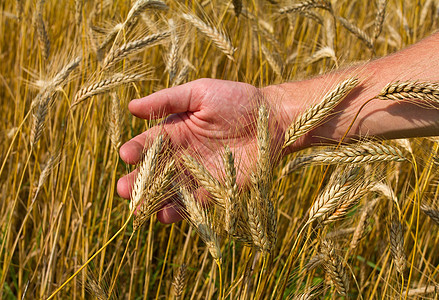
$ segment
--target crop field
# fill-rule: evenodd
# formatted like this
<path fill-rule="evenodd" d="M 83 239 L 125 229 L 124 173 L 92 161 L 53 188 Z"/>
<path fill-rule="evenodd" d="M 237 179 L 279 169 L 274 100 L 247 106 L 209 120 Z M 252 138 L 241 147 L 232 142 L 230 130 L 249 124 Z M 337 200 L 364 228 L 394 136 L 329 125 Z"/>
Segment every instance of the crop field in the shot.
<path fill-rule="evenodd" d="M 334 108 L 370 75 L 361 70 L 362 64 L 405 48 L 433 34 L 439 27 L 439 1 L 433 0 L 301 0 L 34 0 L 0 1 L 0 133 L 0 299 L 439 299 L 439 141 L 436 137 L 390 140 L 361 138 L 357 143 L 329 141 L 283 156 L 283 149 L 301 141 L 301 137 L 334 116 Z M 241 82 L 260 88 L 291 81 L 297 81 L 360 65 L 351 77 L 335 82 L 326 82 L 324 94 L 307 95 L 306 111 L 294 117 L 282 134 L 283 147 L 273 143 L 272 117 L 275 111 L 259 99 L 250 119 L 240 120 L 255 143 L 247 154 L 252 160 L 244 162 L 236 146 L 220 138 L 210 138 L 206 146 L 220 149 L 217 159 L 204 164 L 203 155 L 189 145 L 170 147 L 167 133 L 157 134 L 145 148 L 138 164 L 128 165 L 119 156 L 121 145 L 146 130 L 162 127 L 165 115 L 148 121 L 129 114 L 128 102 L 205 77 Z M 405 101 L 409 92 L 416 103 L 437 110 L 439 101 L 439 82 L 419 82 L 416 73 L 407 81 L 407 74 L 394 74 L 394 80 L 372 101 Z M 161 224 L 156 213 L 165 205 L 175 207 L 184 220 L 170 224 Z M 117 194 L 118 179 L 135 170 L 129 201 Z M 197 188 L 205 189 L 204 201 L 198 201 Z M 201 79 L 208 93 L 212 81 Z M 430 69 L 438 69 L 439 60 L 431 62 Z"/>

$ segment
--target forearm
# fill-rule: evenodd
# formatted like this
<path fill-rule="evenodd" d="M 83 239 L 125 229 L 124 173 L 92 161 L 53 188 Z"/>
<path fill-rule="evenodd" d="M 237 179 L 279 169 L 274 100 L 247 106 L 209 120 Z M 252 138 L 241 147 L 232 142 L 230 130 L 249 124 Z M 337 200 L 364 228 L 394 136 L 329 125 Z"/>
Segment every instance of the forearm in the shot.
<path fill-rule="evenodd" d="M 314 129 L 299 140 L 288 151 L 294 151 L 320 143 L 338 142 L 348 129 L 355 115 L 363 104 L 370 99 L 375 97 L 388 83 L 396 81 L 439 81 L 439 34 L 436 33 L 420 42 L 397 53 L 360 65 L 308 80 L 281 84 L 276 86 L 270 86 L 264 89 L 264 94 L 279 107 L 280 122 L 285 128 L 302 112 L 308 107 L 316 103 L 337 84 L 350 77 L 359 77 L 360 83 L 336 109 L 336 114 Z M 395 138 L 439 135 L 439 110 L 423 108 L 408 102 L 400 102 L 381 100 L 376 99 L 366 104 L 359 114 L 348 134 L 345 141 L 367 136 L 389 139 Z"/>

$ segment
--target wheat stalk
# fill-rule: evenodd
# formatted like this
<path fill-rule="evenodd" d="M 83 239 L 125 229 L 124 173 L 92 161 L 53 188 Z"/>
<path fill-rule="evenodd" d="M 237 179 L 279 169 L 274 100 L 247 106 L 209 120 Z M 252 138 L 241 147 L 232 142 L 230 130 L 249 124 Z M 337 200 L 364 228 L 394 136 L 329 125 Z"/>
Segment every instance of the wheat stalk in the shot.
<path fill-rule="evenodd" d="M 103 68 L 107 68 L 112 65 L 131 54 L 138 52 L 142 50 L 146 47 L 152 46 L 157 44 L 161 42 L 170 36 L 170 31 L 165 31 L 150 35 L 144 38 L 123 44 L 122 46 L 108 53 L 103 62 Z"/>
<path fill-rule="evenodd" d="M 408 100 L 412 99 L 425 101 L 426 100 L 434 102 L 439 102 L 439 83 L 433 82 L 427 82 L 405 81 L 398 81 L 387 84 L 377 96 L 378 99 L 385 100 L 392 100 L 396 101 L 401 100 Z"/>
<path fill-rule="evenodd" d="M 205 23 L 200 19 L 192 14 L 188 14 L 184 13 L 181 14 L 182 18 L 189 22 L 210 39 L 228 58 L 234 61 L 233 54 L 236 50 L 233 46 L 229 38 L 221 31 L 214 27 L 212 27 Z"/>
<path fill-rule="evenodd" d="M 330 92 L 326 94 L 321 102 L 311 107 L 297 117 L 295 121 L 290 125 L 286 131 L 285 136 L 284 148 L 292 144 L 300 137 L 311 130 L 325 118 L 349 93 L 354 88 L 358 85 L 358 78 L 350 78 L 345 80 L 339 84 Z"/>
<path fill-rule="evenodd" d="M 139 81 L 144 80 L 144 74 L 134 74 L 128 75 L 120 74 L 116 74 L 111 77 L 90 85 L 82 88 L 75 94 L 74 100 L 71 106 L 72 107 L 89 98 L 93 96 L 101 94 L 106 92 L 110 90 L 123 84 L 125 84 Z"/>

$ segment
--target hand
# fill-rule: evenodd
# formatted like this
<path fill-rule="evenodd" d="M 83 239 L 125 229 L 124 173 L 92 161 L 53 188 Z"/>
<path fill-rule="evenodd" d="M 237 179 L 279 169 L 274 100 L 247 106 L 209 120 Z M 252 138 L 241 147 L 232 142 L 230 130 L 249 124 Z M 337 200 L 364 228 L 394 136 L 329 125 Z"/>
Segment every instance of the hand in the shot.
<path fill-rule="evenodd" d="M 240 167 L 238 171 L 238 181 L 243 182 L 243 172 L 239 171 L 251 167 L 255 161 L 257 150 L 255 130 L 259 103 L 265 101 L 262 97 L 261 90 L 249 84 L 227 81 L 208 79 L 200 79 L 183 85 L 163 90 L 141 99 L 132 100 L 129 104 L 129 109 L 132 114 L 143 119 L 150 119 L 167 116 L 164 120 L 162 126 L 156 126 L 131 139 L 120 148 L 120 156 L 126 163 L 135 164 L 141 159 L 144 146 L 150 144 L 157 135 L 163 132 L 170 140 L 169 146 L 180 153 L 184 151 L 191 155 L 200 159 L 202 164 L 213 174 L 215 174 L 215 167 L 221 159 L 220 155 L 224 150 L 224 146 L 228 145 L 235 156 L 235 165 Z M 120 196 L 129 199 L 136 173 L 132 172 L 118 180 L 117 189 Z M 167 204 L 158 214 L 158 219 L 163 223 L 171 223 L 182 219 L 172 204 Z M 283 131 L 279 129 L 272 133 L 273 140 L 282 141 Z M 268 110 L 274 109 L 268 103 Z"/>

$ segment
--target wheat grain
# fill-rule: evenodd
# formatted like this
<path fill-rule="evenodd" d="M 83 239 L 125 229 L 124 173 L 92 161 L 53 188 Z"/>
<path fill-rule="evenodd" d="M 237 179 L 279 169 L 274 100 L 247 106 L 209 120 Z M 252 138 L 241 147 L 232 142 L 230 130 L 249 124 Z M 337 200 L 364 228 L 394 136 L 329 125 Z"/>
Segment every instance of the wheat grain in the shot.
<path fill-rule="evenodd" d="M 78 91 L 75 95 L 74 102 L 73 100 L 72 107 L 91 97 L 97 95 L 107 92 L 112 89 L 121 85 L 125 84 L 139 81 L 144 80 L 144 74 L 134 74 L 128 75 L 120 74 L 116 74 L 111 77 L 90 85 L 83 88 Z"/>
<path fill-rule="evenodd" d="M 311 130 L 318 124 L 322 122 L 325 117 L 348 95 L 350 91 L 358 85 L 358 78 L 350 78 L 345 80 L 336 86 L 332 91 L 325 95 L 322 101 L 306 110 L 305 112 L 298 116 L 294 122 L 286 129 L 284 148 L 292 144 L 300 137 Z"/>
<path fill-rule="evenodd" d="M 236 50 L 233 46 L 229 38 L 221 31 L 214 27 L 210 26 L 194 15 L 190 14 L 182 13 L 182 18 L 189 22 L 194 26 L 201 32 L 207 36 L 230 60 L 234 61 L 233 54 Z"/>
<path fill-rule="evenodd" d="M 124 44 L 120 47 L 108 53 L 104 60 L 102 64 L 103 68 L 107 68 L 112 65 L 116 63 L 129 55 L 139 52 L 148 47 L 156 45 L 164 40 L 170 36 L 170 31 L 165 31 L 158 33 L 147 36 L 147 37 Z"/>

